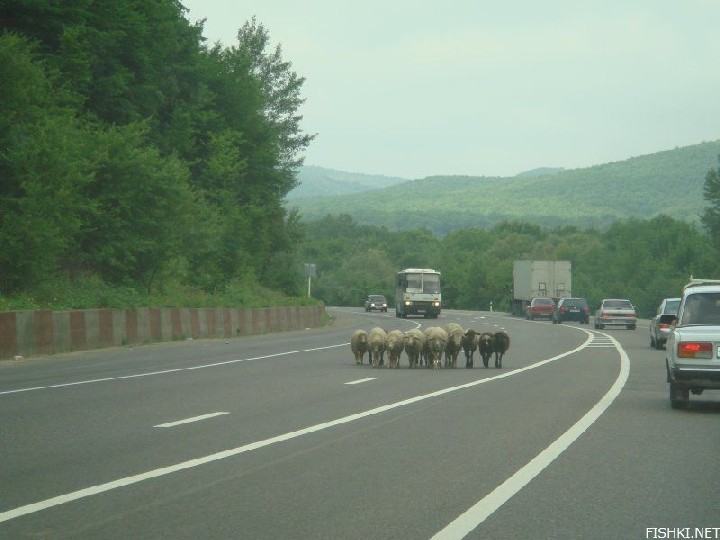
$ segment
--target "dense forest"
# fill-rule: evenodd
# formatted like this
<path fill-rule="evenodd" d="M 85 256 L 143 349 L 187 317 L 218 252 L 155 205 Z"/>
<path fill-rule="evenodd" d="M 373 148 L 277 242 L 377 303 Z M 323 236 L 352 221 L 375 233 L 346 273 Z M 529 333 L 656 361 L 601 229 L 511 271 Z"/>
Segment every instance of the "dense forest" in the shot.
<path fill-rule="evenodd" d="M 703 182 L 708 169 L 714 166 L 720 150 L 720 141 L 714 141 L 632 158 L 622 161 L 573 170 L 548 170 L 546 174 L 523 174 L 513 177 L 436 176 L 410 181 L 385 188 L 361 193 L 293 200 L 292 204 L 308 219 L 323 218 L 331 207 L 334 213 L 348 214 L 359 223 L 386 226 L 393 230 L 428 228 L 439 235 L 467 227 L 490 227 L 505 221 L 522 221 L 547 227 L 574 226 L 585 228 L 605 228 L 616 220 L 630 217 L 643 218 L 666 215 L 682 220 L 698 222 L 703 208 Z"/>
<path fill-rule="evenodd" d="M 234 46 L 207 45 L 202 37 L 202 24 L 190 24 L 181 2 L 132 0 L 108 2 L 43 0 L 4 2 L 0 6 L 0 277 L 0 307 L 116 305 L 153 302 L 202 304 L 215 302 L 248 303 L 283 302 L 302 291 L 302 275 L 290 270 L 298 265 L 294 248 L 300 235 L 297 216 L 285 210 L 283 198 L 294 187 L 303 152 L 312 138 L 300 129 L 303 78 L 296 74 L 278 46 L 272 48 L 268 30 L 254 19 L 241 24 Z"/>
<path fill-rule="evenodd" d="M 394 304 L 394 273 L 405 267 L 430 267 L 442 272 L 443 302 L 445 307 L 487 310 L 491 301 L 498 310 L 509 310 L 512 288 L 512 266 L 515 259 L 570 260 L 573 266 L 573 295 L 588 297 L 592 307 L 605 297 L 631 298 L 644 317 L 653 313 L 662 298 L 678 295 L 690 276 L 717 277 L 718 246 L 713 246 L 706 235 L 695 226 L 666 216 L 660 216 L 649 220 L 629 219 L 616 222 L 606 230 L 582 230 L 572 227 L 550 229 L 519 222 L 506 222 L 489 229 L 471 228 L 454 231 L 443 237 L 434 236 L 429 230 L 391 231 L 383 227 L 356 224 L 349 215 L 330 217 L 306 224 L 306 240 L 302 248 L 304 259 L 317 263 L 318 275 L 314 282 L 315 294 L 331 305 L 360 305 L 368 293 L 383 293 Z"/>

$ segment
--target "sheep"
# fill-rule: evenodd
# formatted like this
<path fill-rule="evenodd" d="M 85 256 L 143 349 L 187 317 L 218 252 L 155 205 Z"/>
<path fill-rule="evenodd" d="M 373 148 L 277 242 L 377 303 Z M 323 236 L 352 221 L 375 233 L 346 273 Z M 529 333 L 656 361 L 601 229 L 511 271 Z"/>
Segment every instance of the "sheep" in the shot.
<path fill-rule="evenodd" d="M 382 328 L 376 327 L 371 329 L 368 335 L 368 342 L 372 367 L 376 368 L 382 365 L 386 342 L 387 334 Z"/>
<path fill-rule="evenodd" d="M 420 360 L 421 361 L 421 365 L 426 367 L 430 367 L 430 344 L 429 340 L 431 327 L 426 327 L 423 331 L 424 338 L 423 349 Z"/>
<path fill-rule="evenodd" d="M 456 366 L 457 358 L 462 347 L 462 339 L 465 332 L 463 328 L 458 323 L 448 323 L 445 328 L 448 336 L 445 352 L 445 367 L 450 367 L 455 368 Z"/>
<path fill-rule="evenodd" d="M 478 342 L 478 347 L 479 353 L 482 358 L 483 364 L 485 368 L 488 368 L 490 358 L 493 354 L 494 350 L 494 334 L 489 332 L 485 332 L 479 335 Z"/>
<path fill-rule="evenodd" d="M 413 329 L 406 332 L 405 333 L 403 338 L 405 351 L 408 357 L 409 365 L 410 368 L 414 368 L 419 364 L 420 358 L 423 355 L 425 342 L 425 335 L 419 329 Z"/>
<path fill-rule="evenodd" d="M 442 355 L 445 350 L 448 339 L 448 335 L 446 331 L 439 327 L 430 327 L 426 333 L 428 337 L 427 344 L 427 348 L 429 352 L 428 360 L 428 368 L 431 362 L 433 368 L 439 368 L 441 365 Z"/>
<path fill-rule="evenodd" d="M 356 330 L 352 335 L 350 345 L 356 361 L 356 365 L 363 365 L 363 357 L 367 351 L 369 354 L 368 343 L 368 335 L 366 331 L 362 330 Z M 370 357 L 369 362 L 370 364 Z"/>
<path fill-rule="evenodd" d="M 389 368 L 398 368 L 399 366 L 401 354 L 404 348 L 404 336 L 402 331 L 398 330 L 392 330 L 387 334 L 386 341 L 386 349 L 389 358 L 388 365 Z"/>
<path fill-rule="evenodd" d="M 494 334 L 493 345 L 494 350 L 495 354 L 495 368 L 502 368 L 502 359 L 505 352 L 509 349 L 510 343 L 510 338 L 507 333 L 503 331 L 499 331 Z"/>
<path fill-rule="evenodd" d="M 474 361 L 473 356 L 478 347 L 478 333 L 472 329 L 467 329 L 462 338 L 462 346 L 465 354 L 466 360 L 466 368 L 474 368 Z"/>

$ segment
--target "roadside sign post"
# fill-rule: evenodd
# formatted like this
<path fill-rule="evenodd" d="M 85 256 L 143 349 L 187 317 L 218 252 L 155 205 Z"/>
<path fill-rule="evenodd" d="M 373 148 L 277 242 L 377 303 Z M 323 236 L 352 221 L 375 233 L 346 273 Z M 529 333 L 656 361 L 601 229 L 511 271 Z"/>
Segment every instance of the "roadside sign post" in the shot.
<path fill-rule="evenodd" d="M 312 277 L 316 277 L 316 265 L 313 263 L 305 263 L 304 265 L 305 271 L 305 275 L 308 279 L 307 297 L 311 297 L 311 283 Z"/>

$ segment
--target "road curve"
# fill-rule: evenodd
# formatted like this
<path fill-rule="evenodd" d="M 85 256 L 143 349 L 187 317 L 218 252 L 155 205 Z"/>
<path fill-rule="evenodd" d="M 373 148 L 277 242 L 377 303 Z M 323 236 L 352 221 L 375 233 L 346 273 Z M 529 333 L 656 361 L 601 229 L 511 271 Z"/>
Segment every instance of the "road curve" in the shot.
<path fill-rule="evenodd" d="M 717 464 L 719 399 L 711 393 L 696 397 L 688 411 L 672 411 L 667 403 L 662 352 L 649 349 L 643 329 L 597 332 L 588 327 L 532 322 L 487 312 L 445 311 L 439 321 L 407 319 L 349 308 L 334 308 L 335 322 L 326 328 L 228 340 L 209 340 L 100 351 L 19 362 L 0 362 L 0 538 L 433 538 L 645 538 L 647 527 L 720 527 L 716 488 L 720 481 Z M 408 328 L 453 322 L 482 331 L 507 330 L 513 342 L 502 369 L 409 370 L 404 356 L 401 370 L 355 366 L 347 341 L 353 328 Z"/>

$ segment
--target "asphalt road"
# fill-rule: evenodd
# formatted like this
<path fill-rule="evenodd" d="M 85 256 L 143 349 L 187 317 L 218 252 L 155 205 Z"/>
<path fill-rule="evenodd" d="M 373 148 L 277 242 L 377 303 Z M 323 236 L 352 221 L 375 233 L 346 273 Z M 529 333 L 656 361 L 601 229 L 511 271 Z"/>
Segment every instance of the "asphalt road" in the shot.
<path fill-rule="evenodd" d="M 367 314 L 359 309 L 331 309 L 337 319 L 327 328 L 235 339 L 181 342 L 0 363 L 0 538 L 283 538 L 372 539 L 395 538 L 653 538 L 647 528 L 720 527 L 720 393 L 692 396 L 689 410 L 671 411 L 667 397 L 663 353 L 649 348 L 647 329 L 594 331 L 591 326 L 525 321 L 496 313 L 445 311 L 439 321 L 395 319 L 394 314 Z M 473 369 L 409 370 L 404 354 L 400 370 L 355 366 L 348 342 L 353 328 L 408 328 L 452 322 L 480 330 L 506 329 L 513 340 L 502 369 Z"/>

